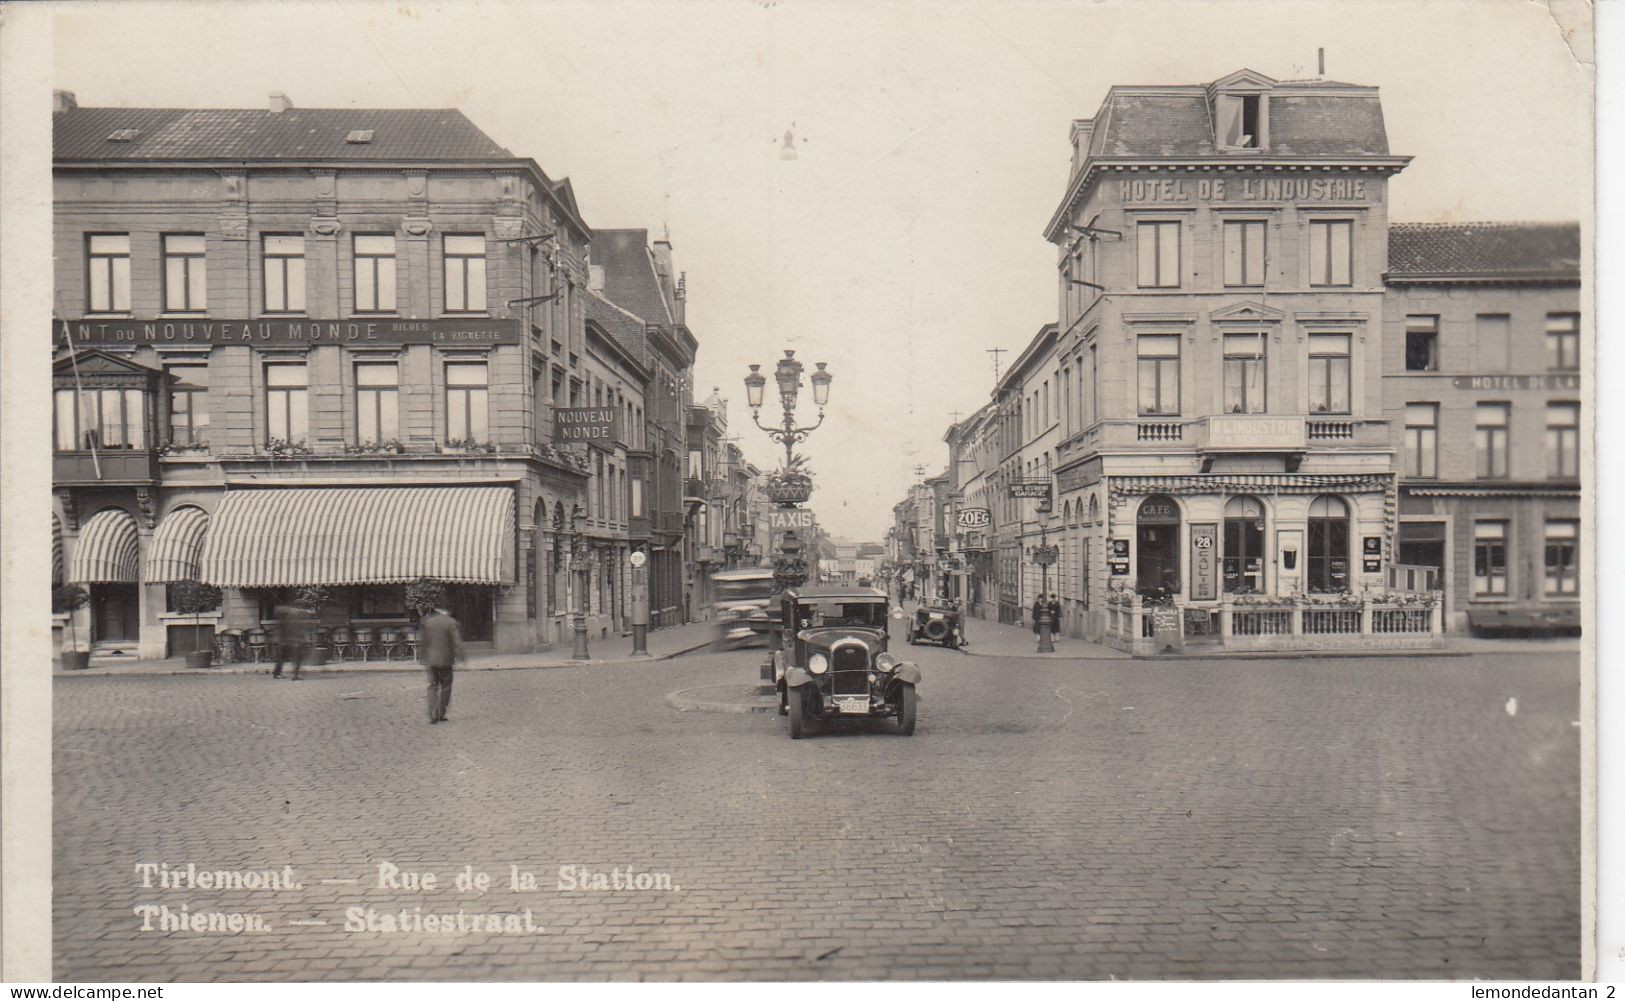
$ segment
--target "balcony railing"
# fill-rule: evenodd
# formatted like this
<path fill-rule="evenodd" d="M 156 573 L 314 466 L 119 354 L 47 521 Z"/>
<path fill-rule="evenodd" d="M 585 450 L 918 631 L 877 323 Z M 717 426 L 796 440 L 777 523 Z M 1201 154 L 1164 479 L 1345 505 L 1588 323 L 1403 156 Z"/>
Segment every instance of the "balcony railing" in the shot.
<path fill-rule="evenodd" d="M 1320 416 L 1259 414 L 1254 415 L 1226 414 L 1190 418 L 1145 416 L 1132 419 L 1108 419 L 1100 422 L 1066 442 L 1060 453 L 1063 461 L 1098 450 L 1166 447 L 1171 450 L 1190 449 L 1199 452 L 1301 452 L 1309 448 L 1350 446 L 1359 447 L 1382 447 L 1389 444 L 1386 420 Z"/>
<path fill-rule="evenodd" d="M 1161 616 L 1160 623 L 1177 622 L 1174 638 L 1180 643 L 1238 650 L 1422 649 L 1440 646 L 1442 633 L 1440 592 L 1423 595 L 1402 593 L 1328 600 L 1284 598 L 1247 601 L 1224 600 L 1216 605 L 1174 606 L 1174 617 Z M 1157 608 L 1132 595 L 1106 603 L 1106 644 L 1136 654 L 1162 653 L 1171 638 L 1159 632 Z"/>
<path fill-rule="evenodd" d="M 102 449 L 94 454 L 89 451 L 58 451 L 53 456 L 53 483 L 59 486 L 106 483 L 150 483 L 159 480 L 159 458 L 157 450 L 137 449 Z"/>

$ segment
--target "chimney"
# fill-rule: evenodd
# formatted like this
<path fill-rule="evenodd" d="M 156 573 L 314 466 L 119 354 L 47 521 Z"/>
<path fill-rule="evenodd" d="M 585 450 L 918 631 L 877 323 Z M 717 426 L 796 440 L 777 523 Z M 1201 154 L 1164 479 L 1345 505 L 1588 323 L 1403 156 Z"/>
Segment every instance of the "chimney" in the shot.
<path fill-rule="evenodd" d="M 603 265 L 595 264 L 589 264 L 589 269 L 588 290 L 595 292 L 603 292 L 605 285 L 605 270 Z"/>
<path fill-rule="evenodd" d="M 1072 122 L 1071 131 L 1071 141 L 1073 149 L 1072 162 L 1072 172 L 1075 174 L 1087 156 L 1095 124 L 1092 119 L 1077 119 Z"/>
<path fill-rule="evenodd" d="M 269 96 L 269 109 L 272 114 L 281 114 L 293 108 L 293 104 L 284 92 L 272 92 Z"/>
<path fill-rule="evenodd" d="M 53 115 L 77 109 L 77 101 L 74 93 L 66 90 L 52 90 L 52 111 Z"/>
<path fill-rule="evenodd" d="M 669 239 L 664 238 L 653 242 L 652 252 L 658 277 L 663 293 L 671 306 L 674 320 L 679 323 L 684 323 L 684 303 L 677 293 L 674 281 L 672 265 L 672 247 Z"/>

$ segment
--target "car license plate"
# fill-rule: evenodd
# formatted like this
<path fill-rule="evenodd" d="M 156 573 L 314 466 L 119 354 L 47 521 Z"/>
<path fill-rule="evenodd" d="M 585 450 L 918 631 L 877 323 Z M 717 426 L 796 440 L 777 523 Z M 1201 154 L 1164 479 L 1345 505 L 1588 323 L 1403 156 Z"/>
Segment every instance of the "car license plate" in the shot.
<path fill-rule="evenodd" d="M 943 620 L 944 616 L 939 613 L 929 613 L 929 618 L 934 621 L 938 621 Z"/>
<path fill-rule="evenodd" d="M 835 700 L 838 711 L 844 714 L 865 714 L 869 711 L 870 699 L 866 696 L 859 697 L 839 698 Z"/>

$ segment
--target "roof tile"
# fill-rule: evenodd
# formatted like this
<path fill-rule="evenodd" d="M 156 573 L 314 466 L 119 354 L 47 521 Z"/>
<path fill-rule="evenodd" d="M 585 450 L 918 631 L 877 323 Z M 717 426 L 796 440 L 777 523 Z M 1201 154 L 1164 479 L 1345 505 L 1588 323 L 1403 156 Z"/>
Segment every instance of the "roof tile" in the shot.
<path fill-rule="evenodd" d="M 1389 230 L 1389 276 L 1394 277 L 1491 277 L 1565 280 L 1580 279 L 1580 236 L 1578 223 L 1468 222 L 1464 223 L 1393 223 Z"/>

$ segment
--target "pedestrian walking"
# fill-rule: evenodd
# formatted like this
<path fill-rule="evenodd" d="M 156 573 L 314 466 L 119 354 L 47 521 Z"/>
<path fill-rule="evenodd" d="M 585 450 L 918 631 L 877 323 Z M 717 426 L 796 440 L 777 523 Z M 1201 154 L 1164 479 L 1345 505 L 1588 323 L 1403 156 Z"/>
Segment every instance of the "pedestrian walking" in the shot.
<path fill-rule="evenodd" d="M 430 724 L 446 721 L 453 680 L 454 665 L 458 663 L 466 664 L 466 656 L 458 622 L 446 608 L 436 605 L 422 621 L 419 645 L 419 661 L 425 666 L 427 675 L 427 704 Z"/>
<path fill-rule="evenodd" d="M 1046 604 L 1051 624 L 1052 637 L 1059 632 L 1061 617 L 1061 608 L 1057 593 L 1052 592 L 1049 596 Z"/>
<path fill-rule="evenodd" d="M 291 680 L 300 680 L 302 666 L 307 654 L 309 637 L 309 617 L 305 611 L 289 603 L 282 603 L 275 608 L 277 660 L 272 673 L 272 678 L 282 678 L 283 664 L 292 663 Z"/>
<path fill-rule="evenodd" d="M 1046 605 L 1046 596 L 1040 593 L 1035 599 L 1031 609 L 1032 627 L 1035 636 L 1039 634 L 1039 619 Z"/>

